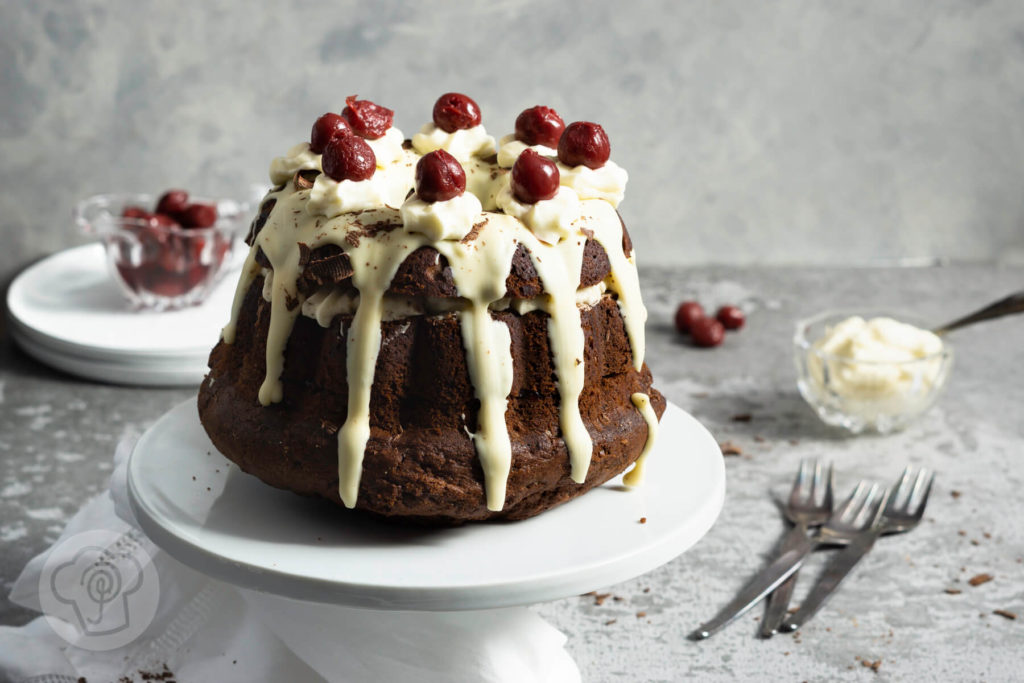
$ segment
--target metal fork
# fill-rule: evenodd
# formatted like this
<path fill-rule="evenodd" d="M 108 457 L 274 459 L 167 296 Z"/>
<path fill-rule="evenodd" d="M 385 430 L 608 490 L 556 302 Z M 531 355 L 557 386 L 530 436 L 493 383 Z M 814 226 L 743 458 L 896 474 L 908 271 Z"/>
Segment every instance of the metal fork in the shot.
<path fill-rule="evenodd" d="M 880 488 L 878 484 L 861 481 L 844 503 L 813 536 L 806 537 L 793 548 L 781 555 L 742 589 L 738 595 L 711 620 L 703 624 L 689 635 L 690 640 L 704 640 L 756 604 L 800 567 L 806 556 L 815 548 L 821 545 L 845 545 L 860 533 L 873 527 L 885 505 L 889 491 Z"/>
<path fill-rule="evenodd" d="M 831 463 L 824 479 L 821 464 L 818 460 L 807 459 L 802 461 L 793 483 L 785 511 L 786 517 L 794 524 L 780 543 L 780 553 L 785 553 L 806 539 L 810 528 L 824 524 L 832 512 L 834 480 Z M 770 594 L 759 634 L 766 638 L 771 637 L 785 618 L 797 577 L 798 569 Z"/>
<path fill-rule="evenodd" d="M 795 631 L 815 614 L 857 563 L 873 546 L 875 541 L 880 535 L 904 532 L 913 529 L 922 518 L 935 475 L 924 467 L 916 471 L 909 465 L 904 471 L 878 522 L 870 529 L 857 537 L 831 561 L 825 572 L 796 612 L 787 619 L 778 629 L 783 632 Z"/>

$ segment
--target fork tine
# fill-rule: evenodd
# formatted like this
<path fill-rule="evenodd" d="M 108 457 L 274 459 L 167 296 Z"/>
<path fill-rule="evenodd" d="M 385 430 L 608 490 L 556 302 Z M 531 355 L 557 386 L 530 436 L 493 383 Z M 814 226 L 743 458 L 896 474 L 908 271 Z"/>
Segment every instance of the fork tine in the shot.
<path fill-rule="evenodd" d="M 904 507 L 908 506 L 913 495 L 913 489 L 907 490 L 910 485 L 911 476 L 914 470 L 913 466 L 907 465 L 900 478 L 896 489 L 889 500 L 889 504 L 892 508 L 896 508 L 898 503 L 902 503 Z M 906 498 L 903 497 L 906 492 Z"/>
<path fill-rule="evenodd" d="M 829 463 L 827 477 L 825 495 L 823 503 L 829 510 L 833 510 L 834 504 L 833 498 L 834 492 L 834 475 L 832 463 Z"/>
<path fill-rule="evenodd" d="M 922 484 L 924 475 L 927 473 L 927 482 L 924 486 L 924 490 L 920 497 L 913 515 L 914 520 L 919 520 L 923 515 L 924 511 L 934 480 L 934 472 L 930 472 L 926 469 L 922 469 L 917 481 Z M 915 484 L 915 495 L 919 487 Z"/>
<path fill-rule="evenodd" d="M 867 480 L 861 480 L 847 499 L 843 503 L 838 511 L 838 516 L 843 519 L 847 518 L 851 512 L 860 508 L 855 508 L 856 501 L 860 499 L 868 485 Z"/>
<path fill-rule="evenodd" d="M 864 527 L 868 524 L 869 520 L 874 518 L 878 510 L 880 500 L 879 493 L 880 488 L 877 483 L 873 483 L 870 488 L 861 505 L 857 510 L 852 521 L 856 525 L 860 527 Z"/>
<path fill-rule="evenodd" d="M 811 494 L 811 501 L 816 504 L 821 495 L 822 485 L 822 468 L 820 460 L 816 459 L 814 461 L 814 473 Z"/>
<path fill-rule="evenodd" d="M 803 502 L 807 497 L 807 492 L 806 492 L 808 476 L 812 461 L 808 459 L 802 459 L 791 489 L 789 501 L 789 506 L 796 506 Z"/>

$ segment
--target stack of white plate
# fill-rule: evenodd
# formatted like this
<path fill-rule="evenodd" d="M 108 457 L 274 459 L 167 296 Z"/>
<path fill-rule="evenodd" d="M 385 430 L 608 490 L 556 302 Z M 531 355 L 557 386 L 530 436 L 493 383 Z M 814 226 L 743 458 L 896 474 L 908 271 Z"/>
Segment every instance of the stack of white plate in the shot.
<path fill-rule="evenodd" d="M 50 366 L 89 379 L 128 385 L 193 386 L 200 384 L 207 369 L 208 356 L 229 316 L 236 278 L 229 271 L 203 304 L 178 311 L 150 312 L 133 310 L 121 294 L 108 272 L 102 244 L 90 244 L 57 253 L 35 264 L 18 275 L 10 286 L 7 302 L 12 338 L 30 355 Z"/>

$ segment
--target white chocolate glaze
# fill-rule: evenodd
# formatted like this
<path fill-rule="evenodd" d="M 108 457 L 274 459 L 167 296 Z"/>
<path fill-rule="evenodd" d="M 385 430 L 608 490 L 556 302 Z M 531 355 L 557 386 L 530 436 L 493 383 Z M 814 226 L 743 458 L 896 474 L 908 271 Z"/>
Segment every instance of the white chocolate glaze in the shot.
<path fill-rule="evenodd" d="M 641 484 L 644 476 L 646 460 L 657 437 L 658 429 L 658 419 L 647 394 L 638 392 L 631 395 L 631 401 L 637 408 L 647 423 L 648 431 L 645 444 L 633 467 L 624 475 L 623 483 L 628 486 L 637 486 Z"/>
<path fill-rule="evenodd" d="M 592 439 L 579 412 L 579 398 L 583 389 L 585 340 L 579 308 L 595 304 L 604 296 L 614 296 L 622 316 L 637 371 L 643 364 L 645 309 L 640 298 L 638 278 L 633 257 L 622 252 L 623 226 L 613 206 L 605 199 L 578 200 L 572 188 L 560 188 L 567 200 L 552 204 L 554 228 L 536 230 L 528 218 L 486 210 L 508 172 L 478 158 L 470 161 L 480 178 L 471 191 L 481 202 L 450 216 L 442 212 L 426 227 L 416 221 L 424 219 L 399 208 L 411 184 L 416 155 L 406 150 L 378 172 L 381 197 L 370 211 L 355 202 L 339 211 L 322 209 L 323 195 L 339 191 L 318 175 L 311 190 L 296 190 L 290 182 L 267 196 L 277 200 L 251 247 L 236 293 L 231 319 L 222 334 L 225 344 L 233 343 L 242 302 L 260 268 L 255 256 L 260 249 L 271 264 L 262 292 L 271 305 L 266 345 L 266 374 L 257 396 L 264 406 L 281 400 L 284 353 L 296 316 L 307 315 L 326 328 L 338 314 L 352 314 L 351 322 L 341 330 L 347 347 L 348 410 L 338 434 L 339 495 L 348 508 L 357 503 L 365 447 L 370 437 L 370 401 L 377 360 L 382 342 L 382 321 L 424 314 L 454 314 L 458 317 L 471 381 L 480 404 L 475 432 L 469 433 L 484 471 L 487 509 L 502 510 L 513 451 L 504 416 L 514 376 L 509 329 L 491 313 L 496 310 L 542 310 L 548 314 L 548 332 L 560 402 L 560 427 L 571 465 L 571 479 L 584 483 L 592 455 Z M 429 245 L 447 260 L 459 296 L 445 300 L 387 295 L 391 281 L 404 259 L 418 248 Z M 306 298 L 298 289 L 303 252 L 327 245 L 339 246 L 350 258 L 353 290 L 328 285 Z M 544 288 L 544 295 L 530 300 L 510 300 L 504 287 L 518 245 L 524 245 Z M 587 237 L 602 244 L 612 267 L 605 281 L 592 287 L 578 288 Z M 646 395 L 637 393 L 631 399 L 649 425 L 647 446 L 630 475 L 635 482 L 654 437 L 656 418 Z"/>

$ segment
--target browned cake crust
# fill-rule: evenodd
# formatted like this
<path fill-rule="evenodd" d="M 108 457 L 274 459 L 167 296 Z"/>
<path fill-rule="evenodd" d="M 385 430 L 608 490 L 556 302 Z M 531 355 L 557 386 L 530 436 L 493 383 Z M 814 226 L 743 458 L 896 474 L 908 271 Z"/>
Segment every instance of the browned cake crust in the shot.
<path fill-rule="evenodd" d="M 478 405 L 469 376 L 458 322 L 454 314 L 412 317 L 384 323 L 371 400 L 371 436 L 366 448 L 356 510 L 417 523 L 450 524 L 489 519 L 524 519 L 571 499 L 623 472 L 639 455 L 647 439 L 647 424 L 629 399 L 634 392 L 646 392 L 659 419 L 665 408 L 665 399 L 652 387 L 649 369 L 636 372 L 618 304 L 607 294 L 597 305 L 581 310 L 585 342 L 585 387 L 579 401 L 581 414 L 593 441 L 593 458 L 583 485 L 569 479 L 569 457 L 559 429 L 559 401 L 547 330 L 547 314 L 539 311 L 519 315 L 510 311 L 492 313 L 510 327 L 514 378 L 505 418 L 512 443 L 512 462 L 503 510 L 494 513 L 486 508 L 482 469 L 468 433 L 475 431 Z M 327 499 L 339 504 L 337 432 L 347 413 L 346 346 L 342 331 L 348 328 L 352 316 L 337 316 L 326 328 L 300 315 L 288 342 L 283 375 L 284 400 L 263 408 L 256 398 L 265 373 L 265 346 L 271 307 L 261 297 L 263 278 L 257 278 L 248 291 L 238 321 L 235 344 L 218 343 L 210 355 L 210 372 L 199 390 L 199 418 L 217 449 L 249 473 L 278 488 Z M 604 252 L 590 256 L 595 271 L 608 270 Z M 519 275 L 521 283 L 530 280 L 528 273 Z"/>

